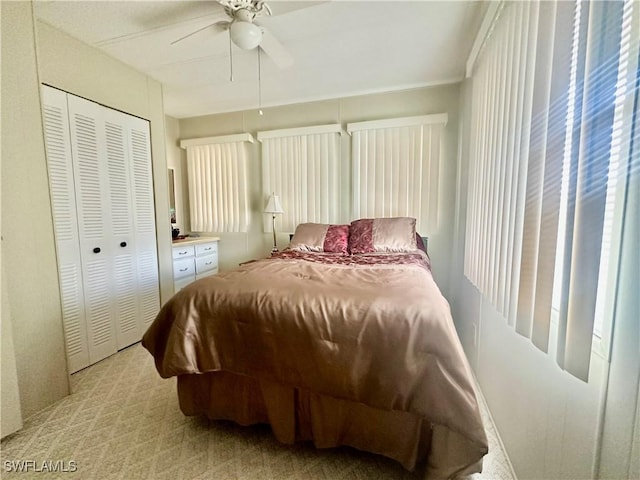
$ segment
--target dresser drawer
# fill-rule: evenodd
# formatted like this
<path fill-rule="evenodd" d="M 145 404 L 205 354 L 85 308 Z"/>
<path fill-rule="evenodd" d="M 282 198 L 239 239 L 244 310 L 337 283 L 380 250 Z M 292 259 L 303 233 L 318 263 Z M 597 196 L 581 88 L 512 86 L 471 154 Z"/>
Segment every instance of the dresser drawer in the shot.
<path fill-rule="evenodd" d="M 195 275 L 195 268 L 194 257 L 184 259 L 174 260 L 173 264 L 174 272 L 174 279 L 178 280 L 177 279 Z"/>
<path fill-rule="evenodd" d="M 195 256 L 202 256 L 211 254 L 216 253 L 217 255 L 218 249 L 218 242 L 210 242 L 212 243 L 195 244 Z"/>
<path fill-rule="evenodd" d="M 201 274 L 207 272 L 211 270 L 216 270 L 218 267 L 218 258 L 217 253 L 208 255 L 196 257 L 195 261 L 196 265 L 196 274 Z"/>
<path fill-rule="evenodd" d="M 176 246 L 172 247 L 172 251 L 173 259 L 179 259 L 191 256 L 192 258 L 195 254 L 194 245 L 186 245 L 182 246 Z"/>

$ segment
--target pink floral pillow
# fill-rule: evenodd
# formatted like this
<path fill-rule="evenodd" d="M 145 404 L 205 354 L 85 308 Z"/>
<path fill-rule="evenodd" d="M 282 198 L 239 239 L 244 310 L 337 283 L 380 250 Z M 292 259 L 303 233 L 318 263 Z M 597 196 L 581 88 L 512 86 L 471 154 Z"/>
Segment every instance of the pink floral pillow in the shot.
<path fill-rule="evenodd" d="M 304 223 L 298 225 L 290 244 L 290 249 L 301 251 L 348 254 L 349 225 L 334 225 L 310 223 Z"/>
<path fill-rule="evenodd" d="M 323 248 L 323 252 L 348 254 L 349 225 L 329 225 L 324 241 Z"/>
<path fill-rule="evenodd" d="M 407 217 L 393 217 L 390 218 L 360 219 L 352 222 L 350 227 L 349 246 L 349 250 L 351 254 L 355 254 L 381 252 L 408 252 L 417 250 L 415 225 L 416 221 L 415 218 Z"/>

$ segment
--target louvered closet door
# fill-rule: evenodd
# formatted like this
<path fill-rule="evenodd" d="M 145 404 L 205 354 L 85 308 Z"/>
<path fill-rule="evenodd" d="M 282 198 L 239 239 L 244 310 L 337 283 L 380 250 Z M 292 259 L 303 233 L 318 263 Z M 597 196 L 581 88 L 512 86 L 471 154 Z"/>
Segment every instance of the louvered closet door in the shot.
<path fill-rule="evenodd" d="M 142 332 L 153 321 L 160 308 L 157 252 L 156 241 L 155 215 L 150 140 L 150 130 L 148 121 L 136 117 L 128 116 L 127 130 L 132 182 L 131 186 L 136 242 L 137 275 L 138 289 L 137 293 L 140 323 Z"/>
<path fill-rule="evenodd" d="M 67 360 L 70 374 L 90 365 L 84 304 L 83 280 L 76 211 L 75 187 L 73 181 L 73 170 L 70 141 L 66 92 L 43 86 L 42 93 L 44 131 L 54 223 L 54 229 L 60 286 L 63 324 L 67 353 Z"/>
<path fill-rule="evenodd" d="M 112 354 L 117 350 L 113 301 L 114 295 L 112 277 L 113 240 L 110 230 L 111 223 L 111 208 L 108 187 L 108 174 L 106 136 L 102 119 L 102 106 L 68 94 L 68 101 L 72 151 L 82 267 L 84 281 L 85 305 L 90 363 L 94 363 Z"/>
<path fill-rule="evenodd" d="M 136 253 L 136 243 L 134 234 L 132 198 L 129 187 L 131 182 L 128 141 L 127 115 L 111 109 L 104 109 L 104 127 L 106 143 L 106 152 L 108 175 L 108 189 L 111 212 L 109 231 L 107 236 L 113 253 L 111 266 L 113 273 L 113 302 L 117 348 L 122 349 L 140 340 L 142 333 L 139 323 Z"/>
<path fill-rule="evenodd" d="M 49 87 L 43 86 L 43 107 L 50 180 L 67 351 L 71 373 L 98 361 L 138 341 L 159 310 L 158 270 L 149 122 Z"/>

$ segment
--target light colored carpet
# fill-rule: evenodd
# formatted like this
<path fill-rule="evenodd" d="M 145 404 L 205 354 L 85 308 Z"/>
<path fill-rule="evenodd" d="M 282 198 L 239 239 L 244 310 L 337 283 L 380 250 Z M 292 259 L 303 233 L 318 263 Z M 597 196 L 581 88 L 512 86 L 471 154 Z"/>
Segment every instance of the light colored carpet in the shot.
<path fill-rule="evenodd" d="M 266 426 L 241 427 L 231 423 L 184 416 L 178 406 L 175 379 L 162 380 L 156 372 L 150 354 L 137 344 L 72 376 L 72 394 L 27 420 L 23 429 L 1 441 L 0 477 L 4 479 L 134 479 L 221 479 L 225 480 L 338 479 L 420 479 L 421 475 L 404 470 L 399 464 L 383 457 L 348 448 L 316 449 L 309 443 L 286 445 L 279 443 Z M 470 476 L 470 480 L 514 478 L 509 462 L 501 447 L 494 427 L 480 398 L 490 446 L 489 454 L 485 457 L 483 473 Z M 15 471 L 21 463 L 25 471 Z"/>

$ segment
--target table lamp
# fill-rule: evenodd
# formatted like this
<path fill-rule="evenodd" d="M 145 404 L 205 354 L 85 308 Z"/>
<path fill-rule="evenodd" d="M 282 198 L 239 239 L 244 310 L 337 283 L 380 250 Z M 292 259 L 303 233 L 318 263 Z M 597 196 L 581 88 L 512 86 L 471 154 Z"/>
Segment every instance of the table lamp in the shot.
<path fill-rule="evenodd" d="M 275 224 L 276 214 L 280 214 L 284 213 L 280 201 L 279 196 L 274 193 L 272 193 L 264 210 L 264 213 L 272 214 L 273 245 L 272 252 L 273 253 L 277 252 L 276 233 Z"/>

